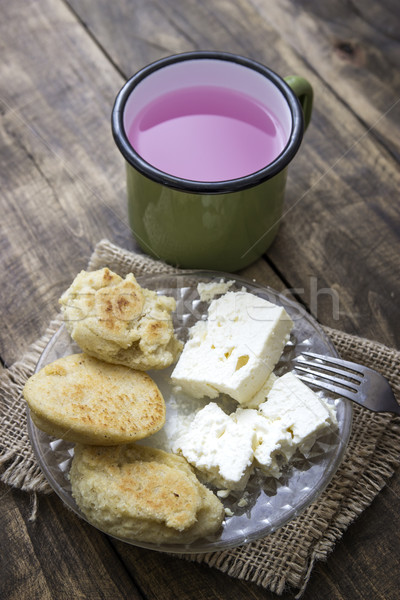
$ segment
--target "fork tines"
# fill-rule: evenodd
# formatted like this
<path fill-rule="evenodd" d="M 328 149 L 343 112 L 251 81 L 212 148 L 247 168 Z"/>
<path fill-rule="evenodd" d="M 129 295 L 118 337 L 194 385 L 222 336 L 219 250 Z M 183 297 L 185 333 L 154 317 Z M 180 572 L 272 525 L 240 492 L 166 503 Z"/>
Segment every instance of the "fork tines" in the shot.
<path fill-rule="evenodd" d="M 325 380 L 334 382 L 336 385 L 340 385 L 354 392 L 357 392 L 357 387 L 362 381 L 364 377 L 363 371 L 356 364 L 346 361 L 340 360 L 340 366 L 346 368 L 347 370 L 335 366 L 331 366 L 332 363 L 336 365 L 338 359 L 331 357 L 325 357 L 309 352 L 303 352 L 301 356 L 295 358 L 300 364 L 293 366 L 296 370 L 321 378 Z M 315 380 L 300 375 L 298 377 L 311 383 Z M 339 381 L 338 378 L 330 375 L 330 372 L 345 379 Z M 319 381 L 318 384 L 320 387 L 324 387 L 324 382 Z M 305 360 L 304 356 L 310 357 L 312 360 Z M 326 389 L 334 390 L 326 385 Z"/>
<path fill-rule="evenodd" d="M 372 411 L 379 412 L 389 412 L 400 415 L 400 407 L 387 379 L 375 370 L 368 367 L 334 357 L 318 355 L 311 352 L 304 352 L 303 354 L 295 358 L 294 368 L 299 378 L 306 383 L 321 389 L 329 391 L 351 400 Z"/>

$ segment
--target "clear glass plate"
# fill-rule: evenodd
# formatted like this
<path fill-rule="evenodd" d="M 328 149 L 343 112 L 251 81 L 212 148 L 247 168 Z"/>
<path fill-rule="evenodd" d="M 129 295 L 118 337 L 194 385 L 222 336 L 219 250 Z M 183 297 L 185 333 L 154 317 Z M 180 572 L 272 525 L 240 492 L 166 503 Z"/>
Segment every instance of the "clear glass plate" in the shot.
<path fill-rule="evenodd" d="M 352 404 L 344 399 L 335 400 L 326 393 L 319 394 L 337 406 L 338 430 L 317 440 L 307 458 L 296 455 L 280 479 L 268 478 L 257 472 L 251 478 L 244 495 L 237 493 L 222 499 L 229 515 L 225 519 L 222 531 L 217 535 L 188 544 L 169 544 L 159 545 L 128 539 L 122 540 L 134 545 L 151 549 L 176 553 L 194 553 L 215 551 L 237 546 L 265 536 L 287 523 L 301 512 L 320 495 L 330 481 L 340 463 L 351 432 Z M 198 282 L 235 281 L 229 290 L 236 291 L 244 290 L 284 307 L 295 323 L 291 338 L 275 370 L 276 374 L 281 375 L 291 369 L 294 357 L 307 350 L 331 356 L 337 356 L 334 346 L 314 319 L 299 305 L 289 300 L 283 295 L 267 287 L 262 287 L 231 275 L 212 272 L 198 272 L 182 274 L 155 275 L 137 278 L 141 285 L 162 294 L 173 296 L 177 302 L 174 324 L 177 336 L 186 341 L 189 328 L 200 319 L 206 318 L 209 303 L 200 300 L 197 290 Z M 49 483 L 66 504 L 82 518 L 87 520 L 77 506 L 72 496 L 68 474 L 73 454 L 73 444 L 49 436 L 35 427 L 28 413 L 28 429 L 34 452 Z M 186 418 L 204 405 L 206 401 L 194 401 L 174 391 L 169 381 L 172 368 L 150 372 L 163 394 L 167 407 L 167 422 L 163 430 L 142 442 L 168 450 L 169 441 L 179 426 L 179 418 Z M 36 371 L 58 358 L 80 351 L 63 325 L 51 339 L 37 364 Z"/>

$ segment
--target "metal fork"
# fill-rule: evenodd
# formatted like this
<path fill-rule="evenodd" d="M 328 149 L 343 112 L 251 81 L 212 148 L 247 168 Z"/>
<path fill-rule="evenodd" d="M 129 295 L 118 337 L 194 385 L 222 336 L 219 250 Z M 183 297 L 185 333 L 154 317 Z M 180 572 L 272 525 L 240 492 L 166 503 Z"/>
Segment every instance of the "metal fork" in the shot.
<path fill-rule="evenodd" d="M 397 402 L 389 383 L 386 378 L 373 369 L 348 361 L 337 358 L 319 355 L 309 352 L 304 352 L 299 356 L 295 358 L 296 363 L 293 368 L 299 372 L 298 377 L 303 381 L 324 390 L 328 390 L 348 399 L 374 412 L 388 412 L 400 415 L 400 406 Z"/>

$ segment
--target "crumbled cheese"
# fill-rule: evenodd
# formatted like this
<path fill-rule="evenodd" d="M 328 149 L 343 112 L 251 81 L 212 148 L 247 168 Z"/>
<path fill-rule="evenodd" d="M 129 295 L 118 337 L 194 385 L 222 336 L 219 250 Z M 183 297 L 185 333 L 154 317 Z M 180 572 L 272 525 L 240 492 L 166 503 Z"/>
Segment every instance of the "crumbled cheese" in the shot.
<path fill-rule="evenodd" d="M 296 445 L 293 444 L 293 439 L 290 432 L 286 428 L 284 424 L 279 420 L 272 421 L 262 417 L 259 412 L 261 418 L 256 433 L 256 444 L 254 450 L 254 454 L 255 464 L 265 472 L 269 476 L 277 478 L 281 475 L 282 465 L 290 460 L 296 450 Z"/>
<path fill-rule="evenodd" d="M 238 507 L 242 508 L 248 505 L 249 501 L 248 500 L 247 492 L 244 492 L 243 496 L 242 497 L 238 502 Z"/>
<path fill-rule="evenodd" d="M 215 398 L 221 393 L 227 394 L 239 402 L 244 404 L 252 399 L 264 384 L 278 361 L 289 338 L 293 324 L 285 309 L 247 292 L 228 292 L 223 296 L 212 301 L 209 308 L 207 321 L 200 321 L 191 329 L 189 338 L 171 376 L 174 384 L 180 386 L 187 393 L 196 398 L 206 397 Z"/>
<path fill-rule="evenodd" d="M 221 498 L 227 498 L 229 496 L 230 492 L 230 490 L 218 490 L 217 492 L 217 496 Z"/>
<path fill-rule="evenodd" d="M 244 489 L 249 477 L 253 459 L 252 437 L 244 425 L 245 419 L 235 420 L 228 415 L 215 403 L 211 402 L 198 412 L 187 431 L 174 444 L 173 451 L 182 454 L 187 460 L 191 464 L 206 476 L 208 481 L 223 489 Z"/>
<path fill-rule="evenodd" d="M 254 467 L 259 467 L 268 475 L 278 478 L 281 473 L 282 465 L 289 461 L 298 448 L 305 456 L 319 436 L 337 424 L 335 410 L 290 372 L 274 381 L 268 396 L 268 400 L 261 404 L 258 410 L 240 407 L 233 413 L 228 415 L 215 403 L 211 402 L 198 412 L 188 428 L 176 442 L 173 450 L 181 454 L 202 473 L 209 482 L 224 490 L 243 490 Z"/>
<path fill-rule="evenodd" d="M 218 295 L 227 293 L 230 287 L 234 284 L 233 280 L 226 282 L 222 278 L 219 282 L 215 282 L 215 281 L 207 283 L 200 282 L 197 286 L 197 290 L 200 296 L 200 300 L 206 302 L 211 300 Z"/>

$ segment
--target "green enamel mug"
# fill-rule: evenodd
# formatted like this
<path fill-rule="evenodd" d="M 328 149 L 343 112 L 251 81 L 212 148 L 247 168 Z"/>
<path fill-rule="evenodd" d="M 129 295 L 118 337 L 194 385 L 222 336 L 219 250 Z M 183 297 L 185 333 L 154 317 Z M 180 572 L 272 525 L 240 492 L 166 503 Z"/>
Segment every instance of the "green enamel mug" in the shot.
<path fill-rule="evenodd" d="M 173 265 L 185 268 L 237 271 L 252 263 L 266 251 L 276 236 L 281 219 L 288 166 L 300 147 L 304 131 L 311 117 L 313 93 L 311 86 L 305 79 L 295 76 L 284 79 L 265 66 L 251 59 L 223 52 L 199 52 L 186 53 L 163 58 L 145 67 L 128 80 L 117 95 L 112 112 L 112 129 L 115 142 L 126 161 L 128 210 L 131 229 L 141 248 L 150 255 Z"/>

